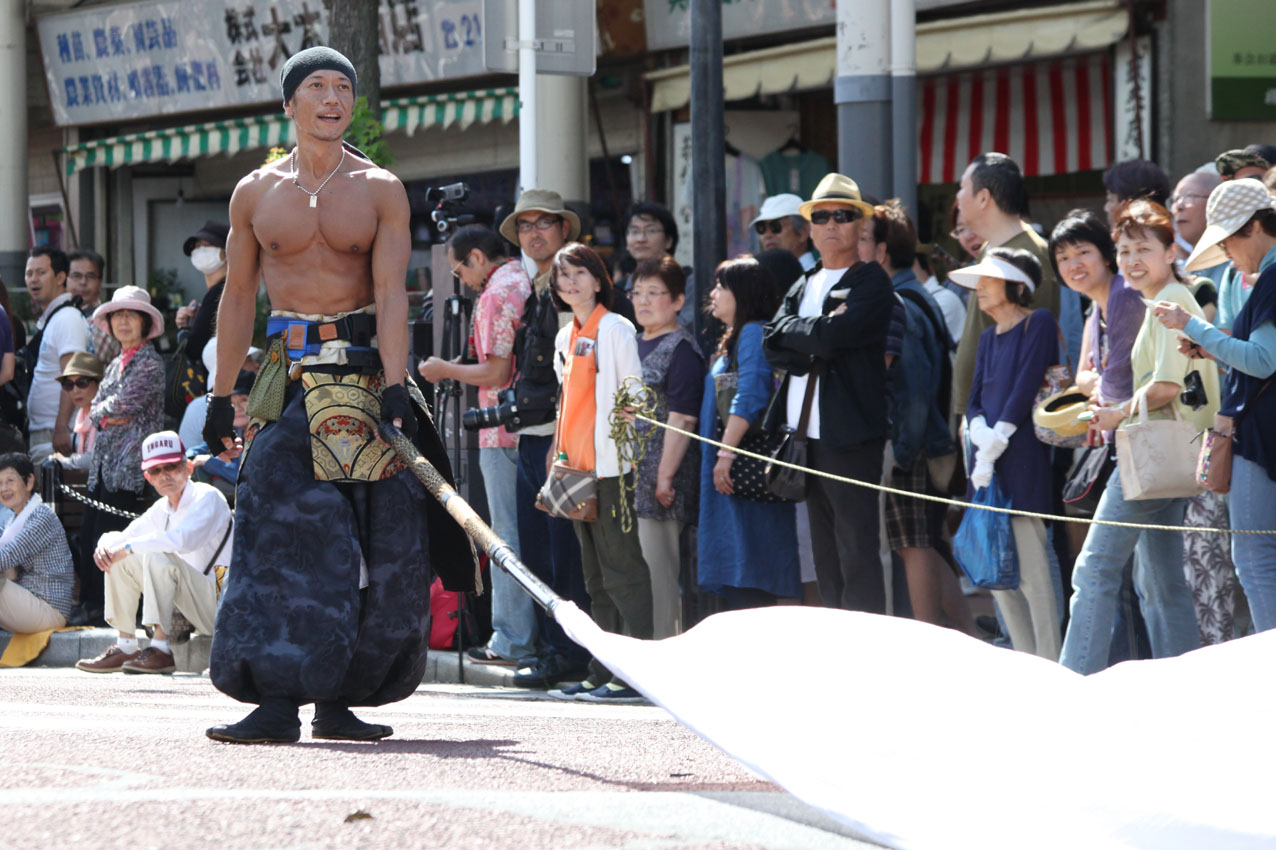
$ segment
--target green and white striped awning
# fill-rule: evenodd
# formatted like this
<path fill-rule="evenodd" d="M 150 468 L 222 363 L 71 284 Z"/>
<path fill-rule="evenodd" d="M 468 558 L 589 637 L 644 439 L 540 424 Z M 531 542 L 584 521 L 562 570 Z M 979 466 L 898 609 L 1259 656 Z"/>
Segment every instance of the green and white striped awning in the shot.
<path fill-rule="evenodd" d="M 101 139 L 62 148 L 67 176 L 85 168 L 154 162 L 170 162 L 220 154 L 231 155 L 243 150 L 292 144 L 295 140 L 292 121 L 279 113 L 266 116 L 253 116 Z M 517 116 L 519 107 L 517 87 L 502 88 L 389 100 L 382 103 L 382 121 L 387 133 L 403 130 L 410 136 L 419 130 L 431 127 L 447 128 L 455 125 L 463 130 L 475 123 L 508 122 Z"/>

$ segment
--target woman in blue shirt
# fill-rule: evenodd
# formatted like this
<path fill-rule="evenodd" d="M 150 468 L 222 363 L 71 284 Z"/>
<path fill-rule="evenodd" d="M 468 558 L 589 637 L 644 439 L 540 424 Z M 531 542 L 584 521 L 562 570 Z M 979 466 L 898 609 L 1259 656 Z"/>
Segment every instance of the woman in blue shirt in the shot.
<path fill-rule="evenodd" d="M 1231 427 L 1234 437 L 1231 487 L 1228 502 L 1232 530 L 1276 530 L 1276 389 L 1271 388 L 1276 372 L 1276 214 L 1271 196 L 1261 182 L 1250 178 L 1221 183 L 1211 194 L 1207 207 L 1207 228 L 1186 264 L 1188 270 L 1210 267 L 1229 257 L 1239 272 L 1258 275 L 1257 282 L 1236 319 L 1230 336 L 1171 302 L 1158 302 L 1153 310 L 1164 326 L 1185 333 L 1180 349 L 1192 355 L 1212 357 L 1230 368 L 1225 379 L 1218 426 Z M 1231 538 L 1233 560 L 1257 630 L 1276 628 L 1276 535 L 1235 534 Z"/>
<path fill-rule="evenodd" d="M 701 456 L 698 573 L 701 588 L 724 596 L 728 610 L 773 605 L 779 597 L 794 598 L 802 596 L 793 503 L 762 503 L 734 495 L 732 468 L 737 456 L 729 450 L 706 449 Z M 775 387 L 775 378 L 762 349 L 763 325 L 777 310 L 779 298 L 769 274 L 752 258 L 724 262 L 715 270 L 715 285 L 710 294 L 713 315 L 727 326 L 706 379 L 699 419 L 701 436 L 737 447 L 752 424 L 763 418 Z M 721 421 L 716 401 L 718 385 L 729 384 L 733 376 L 737 385 L 726 422 Z"/>

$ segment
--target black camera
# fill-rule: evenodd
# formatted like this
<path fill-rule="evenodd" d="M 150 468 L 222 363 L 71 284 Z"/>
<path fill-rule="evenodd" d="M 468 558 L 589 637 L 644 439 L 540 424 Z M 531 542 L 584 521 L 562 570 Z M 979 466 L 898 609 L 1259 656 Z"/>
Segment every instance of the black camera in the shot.
<path fill-rule="evenodd" d="M 468 199 L 470 190 L 465 182 L 459 182 L 439 187 L 431 187 L 426 190 L 426 201 L 437 206 L 431 211 L 430 216 L 435 228 L 435 238 L 437 242 L 444 243 L 456 228 L 475 223 L 475 216 L 467 214 L 456 214 L 456 208 Z"/>
<path fill-rule="evenodd" d="M 476 408 L 465 411 L 462 418 L 462 424 L 465 429 L 472 430 L 504 426 L 511 432 L 553 421 L 556 414 L 558 389 L 556 385 L 543 386 L 521 381 L 515 386 L 497 392 L 499 403 L 490 407 Z"/>
<path fill-rule="evenodd" d="M 1180 396 L 1180 401 L 1194 410 L 1199 410 L 1208 404 L 1208 398 L 1200 374 L 1197 370 L 1192 370 L 1185 377 L 1185 387 Z"/>

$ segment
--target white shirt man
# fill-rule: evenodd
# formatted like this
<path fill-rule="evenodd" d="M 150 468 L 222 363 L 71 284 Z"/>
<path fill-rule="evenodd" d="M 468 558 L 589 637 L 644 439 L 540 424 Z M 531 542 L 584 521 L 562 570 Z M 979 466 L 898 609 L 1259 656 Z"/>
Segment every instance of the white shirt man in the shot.
<path fill-rule="evenodd" d="M 210 485 L 190 481 L 191 464 L 186 460 L 182 443 L 175 432 L 167 431 L 150 435 L 143 441 L 142 466 L 148 481 L 162 497 L 122 531 L 102 534 L 95 551 L 95 561 L 106 574 L 105 619 L 120 632 L 118 642 L 96 659 L 78 662 L 77 667 L 88 672 L 172 673 L 177 668 L 167 639 L 174 611 L 180 611 L 201 634 L 212 634 L 219 590 L 218 576 L 231 559 L 231 512 L 222 493 Z M 135 619 L 140 595 L 143 606 L 143 625 L 154 626 L 154 638 L 146 649 L 139 651 L 135 634 Z"/>
<path fill-rule="evenodd" d="M 90 336 L 87 323 L 80 311 L 72 306 L 59 309 L 73 298 L 72 294 L 65 291 L 67 260 L 63 252 L 37 247 L 27 261 L 25 281 L 34 305 L 42 310 L 36 325 L 42 335 L 36 366 L 31 376 L 27 405 L 30 455 L 36 465 L 57 450 L 69 453 L 71 446 L 69 423 L 73 412 L 68 394 L 63 393 L 57 379 L 73 353 L 90 349 Z"/>

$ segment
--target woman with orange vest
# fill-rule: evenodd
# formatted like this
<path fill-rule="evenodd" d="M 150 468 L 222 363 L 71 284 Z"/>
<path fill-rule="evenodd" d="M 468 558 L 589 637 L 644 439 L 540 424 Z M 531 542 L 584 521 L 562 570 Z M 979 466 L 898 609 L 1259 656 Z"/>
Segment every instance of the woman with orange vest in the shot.
<path fill-rule="evenodd" d="M 614 288 L 604 263 L 590 247 L 572 242 L 558 251 L 551 272 L 551 294 L 560 311 L 570 311 L 574 318 L 557 333 L 555 365 L 562 382 L 558 416 L 558 432 L 546 464 L 558 461 L 574 469 L 593 471 L 598 480 L 598 520 L 591 522 L 573 521 L 582 552 L 582 568 L 594 620 L 602 629 L 642 639 L 652 638 L 652 603 L 650 575 L 634 524 L 625 532 L 621 524 L 620 491 L 622 484 L 632 491 L 634 470 L 620 458 L 608 422 L 616 390 L 626 378 L 642 376 L 634 325 L 611 309 Z M 575 686 L 549 692 L 551 696 L 595 702 L 618 703 L 643 701 L 640 695 L 596 661 L 591 661 L 588 678 Z"/>

